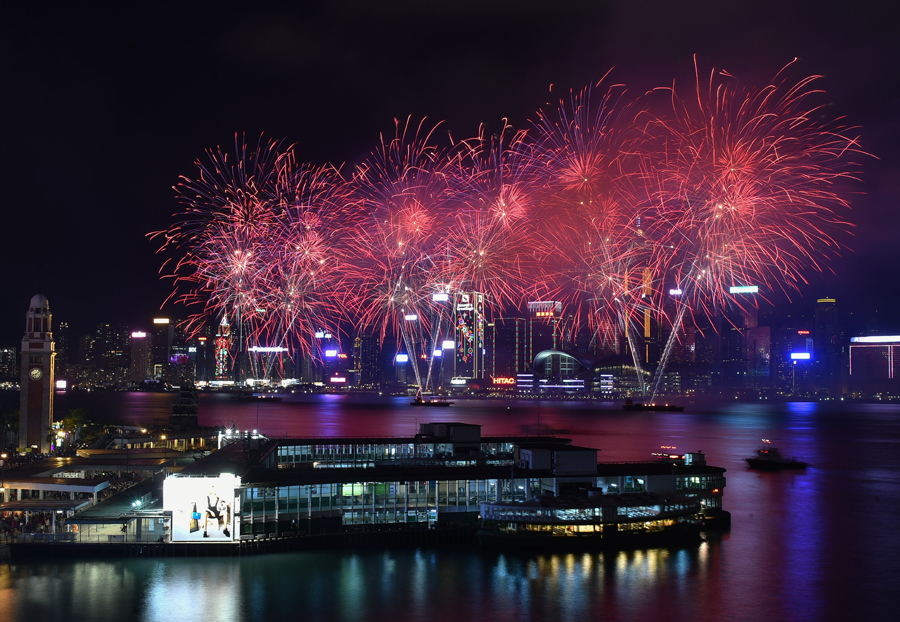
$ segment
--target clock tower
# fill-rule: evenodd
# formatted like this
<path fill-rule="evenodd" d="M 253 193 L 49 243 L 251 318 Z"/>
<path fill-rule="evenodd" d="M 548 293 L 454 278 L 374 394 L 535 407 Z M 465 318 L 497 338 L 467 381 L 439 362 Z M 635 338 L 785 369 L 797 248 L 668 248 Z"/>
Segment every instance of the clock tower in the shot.
<path fill-rule="evenodd" d="M 48 453 L 50 449 L 50 435 L 53 416 L 53 405 L 55 384 L 54 371 L 55 344 L 52 338 L 51 325 L 52 318 L 46 296 L 39 294 L 32 297 L 26 317 L 26 331 L 22 341 L 21 356 L 19 447 L 28 450 Z"/>

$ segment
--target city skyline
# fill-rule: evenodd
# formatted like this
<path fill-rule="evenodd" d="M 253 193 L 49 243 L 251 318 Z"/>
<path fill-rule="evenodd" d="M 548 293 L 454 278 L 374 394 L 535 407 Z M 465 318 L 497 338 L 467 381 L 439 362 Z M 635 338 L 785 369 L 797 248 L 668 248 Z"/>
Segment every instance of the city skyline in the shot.
<path fill-rule="evenodd" d="M 637 395 L 758 399 L 810 398 L 829 399 L 892 399 L 896 389 L 895 356 L 900 337 L 883 335 L 850 337 L 841 326 L 840 310 L 833 299 L 819 299 L 813 316 L 761 314 L 733 303 L 710 323 L 686 324 L 663 374 L 661 356 L 668 331 L 658 322 L 632 343 L 619 334 L 614 345 L 601 343 L 582 330 L 574 334 L 561 329 L 568 323 L 558 302 L 529 303 L 529 318 L 506 317 L 484 325 L 484 352 L 474 361 L 457 353 L 454 341 L 436 343 L 434 366 L 423 357 L 410 356 L 403 342 L 392 337 L 381 348 L 375 335 L 347 334 L 342 338 L 323 332 L 316 333 L 324 358 L 317 362 L 295 350 L 253 346 L 237 338 L 247 329 L 226 323 L 193 338 L 169 319 L 154 319 L 153 329 L 136 331 L 124 323 L 100 323 L 92 333 L 73 340 L 68 328 L 53 329 L 56 358 L 36 380 L 55 375 L 69 389 L 161 391 L 184 385 L 226 390 L 240 386 L 251 387 L 260 382 L 286 386 L 300 384 L 302 391 L 406 391 L 418 387 L 454 393 L 561 396 L 618 399 Z M 0 380 L 5 384 L 33 371 L 34 357 L 13 348 L 1 351 Z M 38 326 L 29 314 L 28 323 L 41 329 L 39 333 L 28 332 L 24 344 L 45 351 L 51 321 L 48 315 Z M 629 346 L 637 348 L 643 370 L 636 374 Z M 46 311 L 46 300 L 36 295 L 31 306 L 38 300 Z"/>
<path fill-rule="evenodd" d="M 811 283 L 794 296 L 795 307 L 811 309 L 818 297 L 833 296 L 848 313 L 887 315 L 881 324 L 890 331 L 898 293 L 891 290 L 898 253 L 891 240 L 899 218 L 889 207 L 897 184 L 890 175 L 898 166 L 896 122 L 891 118 L 897 99 L 895 45 L 874 4 L 842 10 L 840 5 L 802 4 L 771 11 L 756 5 L 748 11 L 713 4 L 687 16 L 660 4 L 645 13 L 633 8 L 564 3 L 549 12 L 537 4 L 522 6 L 500 3 L 490 10 L 464 3 L 425 8 L 376 10 L 351 4 L 290 14 L 258 12 L 250 16 L 188 15 L 174 22 L 152 14 L 136 23 L 128 13 L 90 16 L 58 14 L 41 21 L 41 30 L 25 28 L 7 37 L 13 67 L 13 117 L 18 119 L 4 172 L 11 229 L 40 235 L 18 235 L 3 248 L 5 266 L 14 266 L 2 315 L 4 346 L 19 343 L 26 300 L 38 292 L 47 295 L 56 318 L 83 334 L 98 320 L 133 322 L 156 315 L 180 316 L 178 308 L 154 312 L 171 290 L 156 277 L 161 261 L 146 233 L 167 229 L 178 207 L 172 185 L 195 170 L 193 163 L 208 148 L 231 145 L 235 133 L 287 140 L 305 160 L 353 167 L 372 149 L 380 132 L 391 134 L 394 118 L 427 117 L 460 138 L 474 134 L 479 122 L 496 131 L 506 116 L 516 128 L 527 128 L 535 110 L 600 79 L 612 67 L 611 81 L 626 83 L 633 94 L 671 82 L 691 83 L 695 52 L 702 68 L 724 68 L 748 84 L 766 79 L 795 57 L 800 57 L 798 75 L 820 74 L 834 114 L 859 129 L 863 149 L 876 156 L 865 160 L 850 219 L 858 225 L 843 257 L 830 263 L 835 275 L 808 274 Z M 35 25 L 36 16 L 23 14 L 23 23 Z M 47 221 L 34 228 L 34 213 Z M 246 41 L 239 50 L 228 42 Z"/>

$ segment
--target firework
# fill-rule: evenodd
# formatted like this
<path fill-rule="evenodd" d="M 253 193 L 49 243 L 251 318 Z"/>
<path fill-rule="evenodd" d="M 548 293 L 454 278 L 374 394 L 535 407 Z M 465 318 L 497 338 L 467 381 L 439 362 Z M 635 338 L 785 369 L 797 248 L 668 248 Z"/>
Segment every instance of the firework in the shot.
<path fill-rule="evenodd" d="M 754 284 L 789 292 L 839 250 L 838 235 L 849 227 L 843 186 L 859 173 L 852 155 L 862 153 L 847 127 L 820 122 L 813 77 L 790 83 L 783 69 L 767 87 L 742 89 L 730 74 L 712 72 L 708 83 L 684 99 L 672 86 L 632 101 L 618 84 L 597 96 L 588 87 L 538 115 L 527 132 L 505 124 L 496 135 L 481 129 L 474 138 L 441 146 L 436 141 L 438 124 L 395 122 L 395 131 L 346 179 L 333 167 L 297 163 L 291 149 L 262 138 L 252 150 L 236 141 L 233 154 L 209 149 L 195 179 L 183 178 L 175 189 L 184 207 L 170 230 L 156 234 L 175 259 L 163 265 L 163 276 L 174 279 L 172 299 L 193 309 L 187 325 L 196 330 L 213 317 L 235 320 L 245 342 L 280 345 L 316 357 L 316 331 L 338 334 L 346 323 L 384 338 L 396 335 L 412 359 L 429 358 L 444 331 L 452 331 L 449 305 L 435 304 L 434 294 L 482 293 L 488 314 L 520 306 L 528 299 L 564 301 L 571 332 L 584 323 L 600 341 L 613 345 L 626 335 L 639 373 L 641 365 L 633 335 L 648 331 L 652 316 L 671 332 L 657 369 L 657 384 L 686 314 L 713 316 L 723 305 L 740 303 L 728 293 L 731 286 Z M 663 293 L 670 287 L 683 291 L 675 306 Z M 654 98 L 665 97 L 664 111 L 657 111 Z"/>
<path fill-rule="evenodd" d="M 162 250 L 182 255 L 169 274 L 175 281 L 172 297 L 189 308 L 200 307 L 187 318 L 188 331 L 198 331 L 211 317 L 227 317 L 237 324 L 240 347 L 257 344 L 286 345 L 309 354 L 314 346 L 311 340 L 313 330 L 331 326 L 338 319 L 336 298 L 343 293 L 340 276 L 344 257 L 332 231 L 340 231 L 338 223 L 347 222 L 339 196 L 342 186 L 338 172 L 330 167 L 297 166 L 292 154 L 276 141 L 260 142 L 254 151 L 236 142 L 234 157 L 221 149 L 207 151 L 207 161 L 198 161 L 198 179 L 183 178 L 176 190 L 186 209 L 166 233 Z"/>
<path fill-rule="evenodd" d="M 729 303 L 748 304 L 729 295 L 731 286 L 757 284 L 785 292 L 803 282 L 806 269 L 821 270 L 823 261 L 840 249 L 834 235 L 850 227 L 844 215 L 850 204 L 839 194 L 841 182 L 856 178 L 857 167 L 847 156 L 860 150 L 846 128 L 824 125 L 817 120 L 822 110 L 809 102 L 818 91 L 812 88 L 816 76 L 791 84 L 781 71 L 772 83 L 761 89 L 740 89 L 736 80 L 726 72 L 712 72 L 705 91 L 697 77 L 696 96 L 682 101 L 673 89 L 664 89 L 672 104 L 669 114 L 650 118 L 645 130 L 653 164 L 646 181 L 658 213 L 650 231 L 660 242 L 655 248 L 667 278 L 684 293 L 672 334 L 675 335 L 686 309 L 708 315 Z"/>
<path fill-rule="evenodd" d="M 530 165 L 530 150 L 524 141 L 526 133 L 514 130 L 505 123 L 499 134 L 487 136 L 483 127 L 477 138 L 466 142 L 452 163 L 450 172 L 453 214 L 444 243 L 445 250 L 435 264 L 437 271 L 436 280 L 447 285 L 455 291 L 474 291 L 484 293 L 489 310 L 520 306 L 533 284 L 533 278 L 537 271 L 536 259 L 541 239 L 536 230 L 535 206 L 536 184 L 541 182 Z"/>
<path fill-rule="evenodd" d="M 631 339 L 649 304 L 655 300 L 646 286 L 645 277 L 653 256 L 641 225 L 642 202 L 637 199 L 626 148 L 630 125 L 625 122 L 631 106 L 624 98 L 624 88 L 615 84 L 599 98 L 592 99 L 592 89 L 586 88 L 549 112 L 539 111 L 536 124 L 536 162 L 546 178 L 542 193 L 540 217 L 549 244 L 547 257 L 539 262 L 544 269 L 541 281 L 557 288 L 545 295 L 563 299 L 572 319 L 566 330 L 572 333 L 585 319 L 593 335 L 604 345 L 614 345 L 623 333 Z M 631 349 L 636 368 L 641 368 L 633 342 Z"/>
<path fill-rule="evenodd" d="M 184 176 L 175 189 L 185 207 L 170 230 L 153 235 L 165 235 L 163 249 L 182 255 L 168 275 L 175 281 L 172 297 L 189 308 L 202 307 L 190 315 L 188 326 L 198 330 L 210 314 L 222 315 L 226 311 L 231 317 L 252 318 L 256 305 L 256 283 L 264 268 L 261 258 L 273 224 L 273 207 L 277 200 L 272 192 L 278 175 L 281 144 L 275 141 L 260 142 L 253 151 L 238 142 L 236 136 L 234 156 L 220 149 L 206 151 L 207 161 L 197 160 L 199 175 L 195 180 Z"/>
<path fill-rule="evenodd" d="M 448 186 L 445 168 L 447 159 L 433 142 L 435 126 L 427 130 L 424 120 L 414 128 L 408 119 L 403 126 L 397 121 L 395 136 L 382 144 L 359 168 L 351 182 L 356 209 L 363 215 L 361 225 L 351 231 L 356 264 L 354 273 L 352 307 L 355 313 L 357 325 L 366 330 L 374 330 L 382 342 L 388 334 L 401 336 L 408 355 L 415 360 L 426 353 L 433 340 L 429 338 L 433 317 L 430 300 L 433 293 L 444 290 L 434 279 L 434 258 L 445 238 L 448 213 Z M 418 366 L 414 365 L 417 379 L 421 385 Z"/>

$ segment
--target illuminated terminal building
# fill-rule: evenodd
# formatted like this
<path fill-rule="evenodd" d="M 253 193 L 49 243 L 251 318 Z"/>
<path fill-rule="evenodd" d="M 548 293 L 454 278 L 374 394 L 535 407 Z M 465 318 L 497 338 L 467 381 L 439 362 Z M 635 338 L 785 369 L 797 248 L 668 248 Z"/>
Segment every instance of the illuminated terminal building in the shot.
<path fill-rule="evenodd" d="M 58 543 L 102 544 L 239 543 L 250 540 L 367 531 L 478 527 L 486 504 L 525 502 L 545 498 L 574 499 L 599 496 L 618 506 L 636 498 L 689 499 L 697 521 L 721 518 L 725 468 L 708 466 L 702 452 L 679 454 L 669 447 L 644 462 L 597 463 L 598 450 L 572 445 L 569 439 L 544 436 L 482 436 L 480 425 L 435 422 L 420 424 L 417 435 L 406 437 L 268 439 L 256 433 L 208 429 L 195 431 L 196 439 L 181 435 L 178 440 L 154 437 L 117 440 L 132 450 L 80 450 L 77 458 L 46 460 L 7 471 L 0 510 L 24 512 L 53 511 L 66 513 L 65 526 L 45 538 Z M 156 474 L 163 469 L 172 473 L 164 479 L 147 476 L 139 485 L 98 503 L 98 494 L 110 484 L 102 479 L 91 479 L 91 473 L 125 470 Z M 202 458 L 186 457 L 169 445 L 188 447 L 211 436 L 218 434 L 219 449 Z M 44 499 L 47 490 L 60 498 Z M 644 529 L 654 529 L 649 517 Z"/>
<path fill-rule="evenodd" d="M 453 423 L 422 423 L 415 437 L 270 439 L 226 431 L 221 437 L 223 448 L 167 480 L 165 509 L 172 512 L 173 534 L 181 533 L 186 540 L 203 540 L 203 532 L 196 524 L 190 532 L 191 518 L 211 504 L 206 498 L 211 484 L 224 489 L 218 493 L 231 500 L 224 488 L 234 486 L 231 538 L 250 538 L 265 534 L 320 534 L 366 525 L 421 523 L 437 526 L 476 525 L 482 504 L 531 499 L 541 495 L 564 496 L 592 490 L 609 494 L 634 493 L 680 494 L 696 497 L 703 512 L 715 513 L 721 506 L 725 469 L 706 465 L 702 454 L 688 454 L 670 459 L 626 464 L 597 464 L 598 450 L 574 446 L 569 439 L 550 437 L 482 437 L 480 425 Z M 192 492 L 180 491 L 183 482 Z"/>

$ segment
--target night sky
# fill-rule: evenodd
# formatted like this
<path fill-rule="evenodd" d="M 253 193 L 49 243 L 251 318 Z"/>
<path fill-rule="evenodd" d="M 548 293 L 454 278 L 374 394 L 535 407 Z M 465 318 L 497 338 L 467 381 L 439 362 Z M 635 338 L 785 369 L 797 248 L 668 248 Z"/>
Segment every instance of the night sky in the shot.
<path fill-rule="evenodd" d="M 6 147 L 1 150 L 3 237 L 0 244 L 4 281 L 0 319 L 0 347 L 20 344 L 29 297 L 41 290 L 48 296 L 56 321 L 69 320 L 73 339 L 101 320 L 147 325 L 171 289 L 157 278 L 162 260 L 146 233 L 167 228 L 179 207 L 172 188 L 181 174 L 193 176 L 204 148 L 233 145 L 236 131 L 254 142 L 260 133 L 295 144 L 300 160 L 353 165 L 377 145 L 380 132 L 392 133 L 394 117 L 441 119 L 456 138 L 476 135 L 480 122 L 498 128 L 504 116 L 516 127 L 528 127 L 536 109 L 599 79 L 613 67 L 612 82 L 626 83 L 635 96 L 655 86 L 693 83 L 693 54 L 705 71 L 723 67 L 746 84 L 763 83 L 796 56 L 792 79 L 821 73 L 832 118 L 845 116 L 873 157 L 862 159 L 864 174 L 851 218 L 857 225 L 844 258 L 831 264 L 836 274 L 810 275 L 812 283 L 793 299 L 798 309 L 812 310 L 816 296 L 835 296 L 851 326 L 876 313 L 884 330 L 897 326 L 900 213 L 895 206 L 900 192 L 900 25 L 888 2 L 761 1 L 655 2 L 442 0 L 429 2 L 297 2 L 291 10 L 211 4 L 199 10 L 187 2 L 165 10 L 154 3 L 119 3 L 115 9 L 98 11 L 73 4 L 14 10 L 2 19 L 2 104 Z"/>

